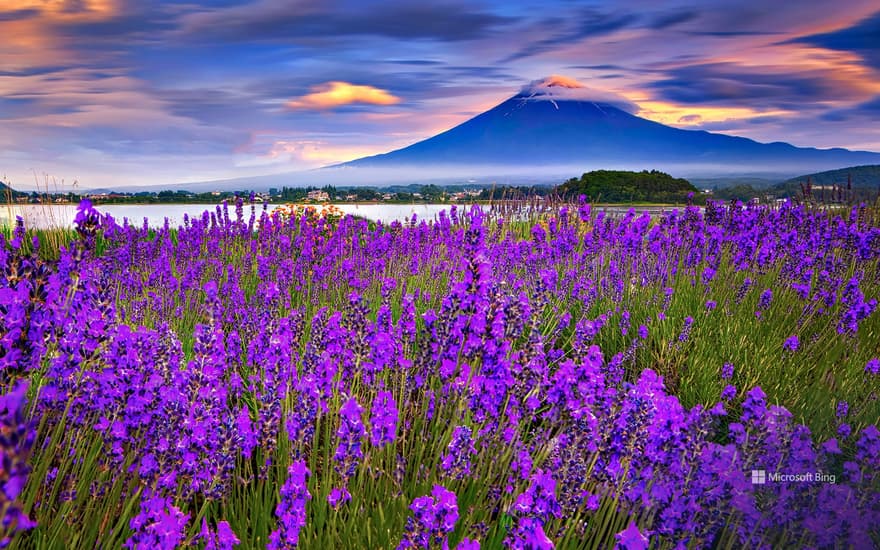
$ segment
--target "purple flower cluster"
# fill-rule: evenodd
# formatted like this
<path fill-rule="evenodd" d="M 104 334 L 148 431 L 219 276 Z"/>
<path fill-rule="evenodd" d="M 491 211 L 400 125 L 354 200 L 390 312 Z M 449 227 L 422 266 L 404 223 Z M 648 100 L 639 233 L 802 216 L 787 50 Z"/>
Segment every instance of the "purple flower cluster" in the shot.
<path fill-rule="evenodd" d="M 306 525 L 306 506 L 311 497 L 307 485 L 308 478 L 310 473 L 304 461 L 293 462 L 288 469 L 288 477 L 280 491 L 280 501 L 275 512 L 278 519 L 278 528 L 270 533 L 268 549 L 272 550 L 291 549 L 296 547 L 299 541 L 300 530 Z"/>
<path fill-rule="evenodd" d="M 466 426 L 458 426 L 453 431 L 452 438 L 446 452 L 441 458 L 441 468 L 445 475 L 457 479 L 461 479 L 471 474 L 471 460 L 476 451 L 472 437 L 472 433 L 470 428 Z"/>
<path fill-rule="evenodd" d="M 556 482 L 551 474 L 539 470 L 531 477 L 528 489 L 516 497 L 510 512 L 515 518 L 513 527 L 505 540 L 507 547 L 518 549 L 549 548 L 554 547 L 544 528 L 546 522 L 553 518 L 562 517 L 562 509 L 556 498 Z"/>
<path fill-rule="evenodd" d="M 415 498 L 410 506 L 413 516 L 407 519 L 405 534 L 398 546 L 398 550 L 413 548 L 429 550 L 434 545 L 440 545 L 444 548 L 448 548 L 447 536 L 452 532 L 459 517 L 456 495 L 441 485 L 435 485 L 432 490 L 431 495 Z M 473 547 L 473 543 L 469 541 L 470 546 Z"/>
<path fill-rule="evenodd" d="M 357 402 L 356 398 L 351 396 L 340 409 L 340 424 L 336 434 L 338 442 L 334 456 L 337 471 L 346 480 L 354 474 L 360 461 L 364 457 L 362 442 L 366 432 L 362 419 L 363 408 Z"/>
<path fill-rule="evenodd" d="M 139 513 L 131 519 L 130 524 L 132 535 L 125 541 L 125 547 L 131 550 L 147 550 L 151 549 L 174 550 L 180 546 L 185 538 L 185 531 L 189 517 L 173 504 L 170 498 L 147 493 L 142 496 Z"/>
<path fill-rule="evenodd" d="M 205 543 L 205 550 L 231 550 L 241 542 L 237 537 L 228 522 L 222 520 L 218 522 L 215 529 L 210 529 L 206 520 L 203 519 L 200 534 L 201 541 Z"/>
<path fill-rule="evenodd" d="M 26 419 L 25 410 L 25 399 L 29 383 L 20 380 L 10 392 L 0 397 L 0 461 L 0 508 L 3 512 L 0 545 L 4 547 L 8 544 L 13 533 L 28 530 L 36 525 L 24 513 L 18 498 L 26 483 L 30 469 L 28 462 L 36 435 L 33 424 Z"/>
<path fill-rule="evenodd" d="M 732 378 L 734 374 L 734 364 L 727 362 L 722 365 L 722 371 L 721 375 L 722 379 L 728 380 Z"/>
<path fill-rule="evenodd" d="M 399 416 L 396 402 L 391 392 L 385 391 L 379 391 L 372 405 L 370 423 L 371 428 L 370 441 L 374 447 L 380 447 L 394 442 L 398 426 Z"/>

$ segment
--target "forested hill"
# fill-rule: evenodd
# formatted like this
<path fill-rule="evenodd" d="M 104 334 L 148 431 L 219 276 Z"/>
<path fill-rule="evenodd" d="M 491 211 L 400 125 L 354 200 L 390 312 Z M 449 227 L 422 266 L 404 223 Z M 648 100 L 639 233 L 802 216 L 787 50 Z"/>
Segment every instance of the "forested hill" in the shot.
<path fill-rule="evenodd" d="M 26 193 L 19 192 L 4 182 L 0 181 L 0 201 L 4 201 L 13 198 L 26 195 Z"/>
<path fill-rule="evenodd" d="M 688 180 L 673 177 L 666 173 L 655 170 L 638 172 L 610 170 L 598 170 L 582 174 L 581 178 L 571 178 L 555 190 L 561 195 L 570 197 L 585 195 L 589 200 L 599 202 L 642 202 L 673 203 L 686 201 L 689 193 L 696 193 L 697 189 Z"/>
<path fill-rule="evenodd" d="M 810 182 L 810 193 L 817 199 L 825 198 L 830 201 L 834 200 L 837 195 L 845 196 L 845 202 L 872 201 L 877 199 L 880 182 L 880 165 L 862 165 L 799 176 L 776 185 L 773 189 L 777 194 L 784 196 L 800 196 L 808 181 Z"/>

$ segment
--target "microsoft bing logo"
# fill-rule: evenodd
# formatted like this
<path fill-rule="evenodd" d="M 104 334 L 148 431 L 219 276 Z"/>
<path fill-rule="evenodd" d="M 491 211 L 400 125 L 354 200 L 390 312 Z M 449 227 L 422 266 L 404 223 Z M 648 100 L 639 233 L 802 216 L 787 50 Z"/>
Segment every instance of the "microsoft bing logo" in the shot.
<path fill-rule="evenodd" d="M 751 480 L 752 484 L 757 484 L 761 485 L 766 484 L 766 474 L 765 470 L 751 470 Z"/>

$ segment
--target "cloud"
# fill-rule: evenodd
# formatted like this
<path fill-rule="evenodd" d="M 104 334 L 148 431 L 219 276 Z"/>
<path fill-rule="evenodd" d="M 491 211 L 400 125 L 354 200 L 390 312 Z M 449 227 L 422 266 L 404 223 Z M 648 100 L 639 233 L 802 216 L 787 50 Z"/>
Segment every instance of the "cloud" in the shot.
<path fill-rule="evenodd" d="M 695 105 L 762 106 L 766 108 L 788 109 L 792 110 L 820 108 L 822 104 L 857 101 L 870 96 L 877 87 L 865 70 L 850 59 L 837 59 L 827 55 L 825 63 L 816 63 L 815 66 L 790 64 L 749 65 L 730 62 L 699 63 L 665 69 L 665 77 L 658 78 L 649 84 L 650 89 L 658 93 L 662 99 L 674 102 Z"/>
<path fill-rule="evenodd" d="M 821 119 L 827 121 L 835 122 L 852 121 L 857 121 L 861 122 L 868 121 L 880 121 L 880 95 L 879 95 L 867 101 L 851 107 L 832 110 L 822 114 Z"/>
<path fill-rule="evenodd" d="M 301 43 L 305 40 L 315 40 L 325 44 L 339 37 L 368 36 L 398 39 L 425 39 L 451 42 L 483 38 L 489 33 L 517 19 L 512 17 L 475 9 L 466 4 L 449 2 L 383 2 L 381 8 L 354 1 L 329 3 L 316 0 L 301 1 L 293 10 L 287 1 L 262 0 L 244 5 L 205 10 L 185 16 L 178 36 L 183 39 L 234 41 L 272 41 L 288 43 Z"/>
<path fill-rule="evenodd" d="M 385 146 L 374 143 L 343 142 L 339 139 L 326 139 L 316 136 L 307 137 L 290 134 L 283 135 L 273 132 L 256 132 L 251 134 L 248 140 L 234 149 L 236 165 L 241 167 L 254 166 L 284 166 L 288 169 L 293 168 L 313 168 L 343 162 L 388 151 Z"/>
<path fill-rule="evenodd" d="M 551 17 L 540 22 L 536 32 L 545 36 L 541 39 L 533 41 L 498 62 L 505 64 L 546 53 L 561 47 L 569 46 L 588 38 L 608 35 L 631 26 L 639 20 L 639 16 L 630 12 L 620 12 L 616 13 L 604 12 L 591 8 L 583 8 L 566 18 Z"/>
<path fill-rule="evenodd" d="M 648 28 L 655 30 L 664 30 L 693 20 L 699 17 L 700 13 L 692 9 L 683 9 L 681 10 L 668 12 L 659 14 L 653 17 L 651 21 L 647 24 Z"/>
<path fill-rule="evenodd" d="M 0 0 L 0 13 L 9 13 L 18 14 L 19 18 L 44 15 L 57 20 L 77 21 L 102 19 L 112 15 L 117 11 L 119 2 L 115 0 L 78 0 L 74 1 L 64 0 Z"/>
<path fill-rule="evenodd" d="M 679 117 L 678 122 L 680 124 L 687 124 L 685 125 L 694 124 L 700 124 L 702 121 L 702 116 L 698 114 L 690 114 Z"/>
<path fill-rule="evenodd" d="M 58 71 L 44 72 L 21 76 L 0 76 L 0 96 L 7 100 L 17 100 L 40 108 L 29 111 L 16 111 L 9 120 L 13 123 L 42 126 L 73 127 L 99 126 L 131 129 L 136 132 L 136 127 L 162 127 L 168 125 L 178 125 L 189 120 L 169 115 L 164 103 L 144 91 L 144 83 L 119 71 L 97 71 L 86 69 L 72 68 Z"/>
<path fill-rule="evenodd" d="M 333 81 L 314 87 L 312 92 L 286 103 L 287 107 L 291 109 L 302 109 L 327 110 L 351 104 L 389 105 L 400 103 L 400 99 L 385 90 L 367 85 L 357 85 L 340 81 Z"/>
<path fill-rule="evenodd" d="M 717 30 L 715 31 L 687 31 L 687 33 L 696 36 L 703 36 L 719 38 L 735 38 L 750 37 L 773 36 L 783 35 L 787 33 L 780 31 L 753 31 L 745 30 L 743 31 Z"/>
<path fill-rule="evenodd" d="M 866 62 L 876 69 L 880 69 L 880 10 L 851 26 L 830 32 L 799 37 L 789 41 L 786 43 L 795 43 L 808 44 L 834 50 L 853 52 L 863 57 Z"/>
<path fill-rule="evenodd" d="M 568 89 L 586 89 L 585 85 L 573 78 L 562 75 L 553 74 L 546 78 L 533 81 L 522 89 L 520 93 L 536 93 L 543 89 L 559 88 Z"/>
<path fill-rule="evenodd" d="M 407 65 L 420 66 L 430 66 L 445 65 L 442 61 L 423 59 L 389 59 L 384 61 L 384 63 L 393 64 Z"/>

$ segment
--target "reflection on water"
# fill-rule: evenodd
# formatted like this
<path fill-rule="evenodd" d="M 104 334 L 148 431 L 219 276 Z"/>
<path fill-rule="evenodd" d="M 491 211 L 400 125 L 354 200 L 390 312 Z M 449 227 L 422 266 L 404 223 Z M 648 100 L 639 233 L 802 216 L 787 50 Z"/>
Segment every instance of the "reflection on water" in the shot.
<path fill-rule="evenodd" d="M 205 204 L 163 204 L 161 205 L 102 205 L 97 207 L 99 211 L 109 213 L 121 224 L 125 218 L 132 224 L 143 225 L 145 217 L 150 226 L 157 227 L 162 226 L 167 218 L 172 227 L 182 225 L 185 213 L 191 218 L 200 216 L 204 211 L 215 211 L 217 205 Z M 71 227 L 76 214 L 76 205 L 66 204 L 64 205 L 14 205 L 0 207 L 0 225 L 12 224 L 17 216 L 22 216 L 28 228 Z M 445 204 L 337 204 L 336 207 L 343 212 L 386 223 L 411 219 L 414 214 L 421 220 L 429 220 L 435 218 L 441 211 L 449 209 L 451 205 Z M 631 207 L 603 206 L 593 210 L 603 210 L 609 214 L 622 214 L 628 211 Z M 635 207 L 636 211 L 657 214 L 665 209 L 658 207 Z M 261 214 L 263 205 L 255 205 L 257 216 Z M 245 206 L 245 218 L 250 217 L 250 206 Z M 282 205 L 267 205 L 269 212 Z M 230 216 L 235 217 L 234 206 L 230 205 Z M 458 205 L 459 210 L 466 209 L 470 205 Z"/>

